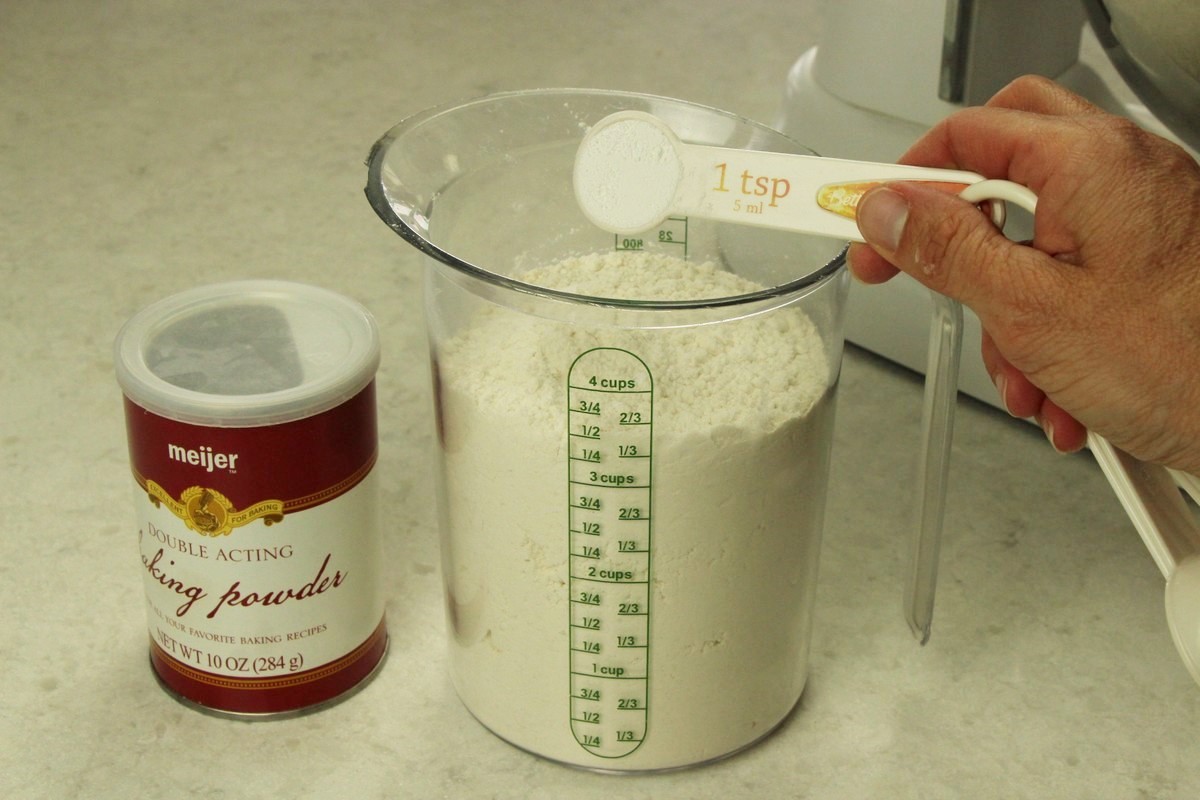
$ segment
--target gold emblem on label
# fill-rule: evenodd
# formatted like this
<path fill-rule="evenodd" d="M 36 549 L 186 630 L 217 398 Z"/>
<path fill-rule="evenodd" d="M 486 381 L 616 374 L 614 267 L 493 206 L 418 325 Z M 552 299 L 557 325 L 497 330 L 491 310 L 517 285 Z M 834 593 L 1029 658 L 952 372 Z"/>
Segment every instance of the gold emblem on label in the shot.
<path fill-rule="evenodd" d="M 277 500 L 266 500 L 239 511 L 223 494 L 213 489 L 196 486 L 185 489 L 177 500 L 169 495 L 165 489 L 152 480 L 146 480 L 146 489 L 152 503 L 157 507 L 164 506 L 185 523 L 188 528 L 204 536 L 218 537 L 230 534 L 234 528 L 240 527 L 260 518 L 268 525 L 283 521 L 284 502 Z"/>

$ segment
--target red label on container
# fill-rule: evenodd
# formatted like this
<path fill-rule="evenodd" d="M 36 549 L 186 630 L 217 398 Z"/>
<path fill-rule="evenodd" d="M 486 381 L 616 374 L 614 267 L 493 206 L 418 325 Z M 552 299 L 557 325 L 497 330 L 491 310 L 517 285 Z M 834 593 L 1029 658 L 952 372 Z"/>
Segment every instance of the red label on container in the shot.
<path fill-rule="evenodd" d="M 210 427 L 179 422 L 149 412 L 127 398 L 125 404 L 131 462 L 136 480 L 145 488 L 150 480 L 179 502 L 185 490 L 199 486 L 218 492 L 239 510 L 267 501 L 282 503 L 282 514 L 328 501 L 352 486 L 373 466 L 377 445 L 374 382 L 352 399 L 318 415 L 278 425 L 241 428 Z"/>

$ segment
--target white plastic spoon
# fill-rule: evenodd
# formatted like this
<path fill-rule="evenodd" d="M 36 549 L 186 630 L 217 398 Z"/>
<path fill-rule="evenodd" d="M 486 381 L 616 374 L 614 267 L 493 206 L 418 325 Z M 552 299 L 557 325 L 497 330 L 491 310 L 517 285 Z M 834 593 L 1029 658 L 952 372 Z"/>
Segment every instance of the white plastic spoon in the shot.
<path fill-rule="evenodd" d="M 814 234 L 863 242 L 854 217 L 858 201 L 867 190 L 888 181 L 927 181 L 955 194 L 985 178 L 972 172 L 690 144 L 684 144 L 662 120 L 645 112 L 623 111 L 605 117 L 585 134 L 576 156 L 573 179 L 576 199 L 585 215 L 600 228 L 618 234 L 635 234 L 649 229 L 675 214 Z M 1029 190 L 1006 181 L 987 181 L 983 199 L 1006 199 Z M 1004 203 L 992 203 L 992 217 L 998 228 L 1004 224 Z"/>
<path fill-rule="evenodd" d="M 1176 484 L 1177 478 L 1193 496 L 1200 494 L 1191 476 L 1180 475 L 1176 478 L 1165 468 L 1137 460 L 1100 437 L 1089 436 L 1089 446 L 1150 553 L 1166 580 L 1165 601 L 1167 622 L 1176 648 L 1196 683 L 1200 683 L 1200 529 L 1191 510 L 1184 501 Z"/>

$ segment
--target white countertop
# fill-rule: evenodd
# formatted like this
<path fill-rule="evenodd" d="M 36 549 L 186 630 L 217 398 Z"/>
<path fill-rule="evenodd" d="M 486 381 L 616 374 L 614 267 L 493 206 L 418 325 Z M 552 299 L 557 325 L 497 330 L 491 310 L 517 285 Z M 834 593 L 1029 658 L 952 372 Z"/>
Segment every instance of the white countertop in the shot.
<path fill-rule="evenodd" d="M 416 255 L 378 221 L 362 196 L 366 150 L 393 122 L 425 107 L 498 89 L 590 85 L 679 96 L 771 122 L 788 66 L 814 41 L 818 3 L 412 2 L 61 2 L 5 3 L 0 10 L 0 505 L 0 666 L 0 796 L 15 798 L 195 797 L 462 798 L 1192 798 L 1200 796 L 1200 695 L 1173 650 L 1162 612 L 1163 581 L 1089 457 L 1057 457 L 1035 430 L 970 401 L 961 404 L 934 637 L 918 648 L 901 619 L 901 598 L 920 388 L 913 376 L 852 350 L 843 377 L 809 684 L 799 709 L 778 733 L 742 755 L 712 766 L 658 777 L 607 777 L 556 766 L 514 749 L 479 727 L 456 699 L 446 677 L 442 597 L 429 460 L 431 410 Z M 192 285 L 245 277 L 281 277 L 323 285 L 365 302 L 381 323 L 385 358 L 379 381 L 390 658 L 377 678 L 351 699 L 315 715 L 252 724 L 214 718 L 185 708 L 156 686 L 149 665 L 122 411 L 109 348 L 119 325 L 143 305 Z"/>

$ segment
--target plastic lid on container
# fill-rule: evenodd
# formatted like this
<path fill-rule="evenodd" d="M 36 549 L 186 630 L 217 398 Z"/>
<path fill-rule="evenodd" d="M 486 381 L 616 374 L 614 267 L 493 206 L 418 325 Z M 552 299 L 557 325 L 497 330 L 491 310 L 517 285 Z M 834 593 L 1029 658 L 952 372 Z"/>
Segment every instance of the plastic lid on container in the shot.
<path fill-rule="evenodd" d="M 138 312 L 123 326 L 114 343 L 117 379 L 128 399 L 149 411 L 178 421 L 222 427 L 246 427 L 278 424 L 318 414 L 343 403 L 365 388 L 375 376 L 381 354 L 376 323 L 366 308 L 343 296 L 317 287 L 285 281 L 252 280 L 198 287 L 163 299 Z"/>

